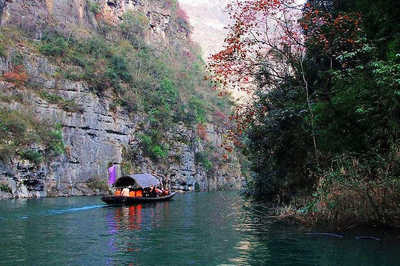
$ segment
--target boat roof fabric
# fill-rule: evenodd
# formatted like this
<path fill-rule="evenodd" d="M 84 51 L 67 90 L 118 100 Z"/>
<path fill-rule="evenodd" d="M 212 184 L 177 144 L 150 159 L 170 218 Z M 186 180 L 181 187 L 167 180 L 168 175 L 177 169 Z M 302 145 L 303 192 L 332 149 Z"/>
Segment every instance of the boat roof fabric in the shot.
<path fill-rule="evenodd" d="M 129 175 L 121 177 L 115 182 L 114 186 L 117 187 L 123 187 L 137 184 L 138 186 L 142 188 L 146 188 L 151 186 L 155 186 L 161 183 L 160 182 L 155 176 L 154 176 L 150 174 L 136 174 L 132 175 Z"/>

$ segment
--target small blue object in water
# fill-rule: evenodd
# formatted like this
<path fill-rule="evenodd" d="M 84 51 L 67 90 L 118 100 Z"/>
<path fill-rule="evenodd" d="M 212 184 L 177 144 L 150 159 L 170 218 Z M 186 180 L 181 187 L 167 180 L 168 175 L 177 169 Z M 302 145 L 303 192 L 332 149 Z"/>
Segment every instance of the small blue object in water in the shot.
<path fill-rule="evenodd" d="M 305 235 L 316 236 L 326 236 L 339 238 L 343 238 L 344 236 L 339 234 L 331 233 L 305 233 Z"/>
<path fill-rule="evenodd" d="M 357 236 L 354 238 L 358 240 L 363 239 L 367 239 L 379 241 L 381 240 L 380 238 L 372 236 Z"/>

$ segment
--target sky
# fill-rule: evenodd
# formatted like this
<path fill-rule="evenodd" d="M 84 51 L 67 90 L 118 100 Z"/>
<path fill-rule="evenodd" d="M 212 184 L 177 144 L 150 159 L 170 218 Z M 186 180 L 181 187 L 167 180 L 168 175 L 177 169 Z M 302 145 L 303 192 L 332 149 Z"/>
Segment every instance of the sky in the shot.
<path fill-rule="evenodd" d="M 224 28 L 228 23 L 228 17 L 224 10 L 227 0 L 179 0 L 180 5 L 187 13 L 190 19 L 190 22 L 193 27 L 192 39 L 202 47 L 203 55 L 203 59 L 206 60 L 210 55 L 219 51 L 222 47 L 226 32 Z"/>
<path fill-rule="evenodd" d="M 223 11 L 228 2 L 233 0 L 178 0 L 181 6 L 187 13 L 190 19 L 190 22 L 193 27 L 192 39 L 202 47 L 204 61 L 211 55 L 221 50 L 227 32 L 224 28 L 229 22 L 228 15 Z M 306 0 L 296 0 L 296 4 L 304 4 Z"/>

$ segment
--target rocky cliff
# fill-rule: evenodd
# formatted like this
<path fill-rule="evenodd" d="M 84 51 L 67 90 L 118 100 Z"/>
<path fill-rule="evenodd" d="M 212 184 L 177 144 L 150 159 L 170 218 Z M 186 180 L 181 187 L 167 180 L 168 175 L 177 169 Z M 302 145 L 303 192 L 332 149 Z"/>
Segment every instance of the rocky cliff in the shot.
<path fill-rule="evenodd" d="M 0 169 L 0 198 L 87 195 L 99 193 L 106 189 L 107 169 L 110 165 L 117 165 L 120 173 L 149 172 L 158 176 L 162 182 L 176 189 L 203 191 L 221 189 L 238 189 L 241 184 L 240 165 L 235 155 L 226 156 L 220 146 L 222 142 L 223 123 L 216 118 L 225 116 L 208 105 L 205 116 L 187 121 L 191 112 L 200 116 L 199 103 L 190 93 L 194 93 L 207 102 L 207 97 L 201 95 L 203 88 L 187 88 L 201 85 L 200 80 L 195 84 L 184 85 L 185 75 L 178 71 L 170 78 L 144 83 L 142 70 L 139 59 L 141 54 L 151 48 L 156 59 L 161 56 L 162 51 L 173 48 L 169 61 L 176 54 L 187 55 L 193 45 L 190 41 L 190 25 L 179 17 L 175 1 L 139 0 L 20 0 L 8 1 L 0 0 L 1 25 L 0 68 L 0 104 L 4 117 L 0 124 L 4 130 L 0 147 L 1 158 Z M 57 127 L 62 133 L 62 151 L 52 156 L 47 156 L 54 142 L 46 141 L 40 131 L 41 123 L 50 124 L 48 132 L 57 132 Z M 91 61 L 98 50 L 77 56 L 77 51 L 82 52 L 81 44 L 93 38 L 104 40 L 104 50 L 109 52 L 110 56 L 97 55 L 96 61 Z M 18 131 L 12 122 L 6 121 L 14 111 L 22 117 L 30 116 L 30 126 L 24 126 L 24 141 L 15 141 Z M 131 52 L 116 58 L 117 53 L 128 45 Z M 75 63 L 84 57 L 88 56 L 85 64 Z M 147 107 L 157 95 L 161 100 Z M 126 56 L 129 67 L 120 66 Z M 135 61 L 129 59 L 133 53 L 137 54 Z M 155 72 L 151 68 L 146 74 Z M 36 137 L 29 137 L 36 132 Z"/>

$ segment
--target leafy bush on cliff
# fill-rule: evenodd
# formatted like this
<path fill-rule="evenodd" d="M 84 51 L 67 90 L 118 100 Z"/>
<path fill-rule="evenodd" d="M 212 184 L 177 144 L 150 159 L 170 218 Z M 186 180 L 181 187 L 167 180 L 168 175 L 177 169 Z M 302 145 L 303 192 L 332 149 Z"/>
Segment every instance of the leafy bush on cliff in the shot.
<path fill-rule="evenodd" d="M 194 96 L 192 96 L 188 104 L 190 115 L 194 115 L 193 116 L 196 122 L 201 123 L 205 123 L 206 121 L 206 107 L 205 109 L 206 104 L 203 100 L 198 97 Z"/>
<path fill-rule="evenodd" d="M 133 46 L 137 48 L 144 47 L 146 46 L 143 40 L 145 31 L 148 27 L 149 21 L 145 14 L 138 12 L 129 11 L 125 13 L 122 17 L 122 22 L 119 26 L 121 30 L 123 37 L 130 41 Z"/>
<path fill-rule="evenodd" d="M 156 161 L 162 159 L 166 158 L 168 155 L 168 149 L 165 145 L 161 144 L 161 136 L 159 131 L 155 130 L 150 130 L 152 131 L 148 132 L 149 135 L 144 134 L 140 134 L 139 136 L 141 143 L 140 141 L 145 156 L 147 156 Z"/>
<path fill-rule="evenodd" d="M 43 42 L 39 48 L 39 50 L 42 54 L 50 56 L 62 56 L 65 54 L 68 47 L 69 46 L 67 41 L 64 37 L 60 36 L 51 37 L 49 36 L 45 36 L 47 37 L 43 38 Z"/>
<path fill-rule="evenodd" d="M 91 0 L 87 0 L 87 3 L 90 11 L 94 13 L 96 15 L 100 13 L 101 9 L 101 8 L 100 4 Z"/>
<path fill-rule="evenodd" d="M 42 162 L 43 158 L 42 154 L 39 152 L 35 150 L 25 150 L 27 151 L 22 151 L 19 155 L 22 159 L 26 159 L 36 164 L 40 164 Z"/>
<path fill-rule="evenodd" d="M 21 158 L 26 159 L 38 164 L 42 161 L 42 158 L 50 158 L 62 154 L 64 151 L 64 144 L 60 127 L 55 126 L 43 121 L 39 121 L 29 114 L 4 108 L 0 110 L 0 159 L 4 162 L 8 162 L 17 156 Z M 44 150 L 40 152 L 32 147 L 38 144 L 43 145 Z"/>
<path fill-rule="evenodd" d="M 7 193 L 11 193 L 12 192 L 10 187 L 8 185 L 4 184 L 0 184 L 0 191 L 7 192 Z"/>
<path fill-rule="evenodd" d="M 92 178 L 88 179 L 86 183 L 88 187 L 92 190 L 96 192 L 96 191 L 103 192 L 108 192 L 109 190 L 109 186 L 106 179 L 102 179 L 98 177 L 94 177 L 96 178 Z"/>
<path fill-rule="evenodd" d="M 39 96 L 43 99 L 52 104 L 56 104 L 61 107 L 64 111 L 69 112 L 83 112 L 83 107 L 79 105 L 73 100 L 67 100 L 60 96 L 53 94 L 49 93 L 44 90 L 39 91 Z"/>
<path fill-rule="evenodd" d="M 195 161 L 197 164 L 201 164 L 207 171 L 211 169 L 213 166 L 212 162 L 209 159 L 209 154 L 207 152 L 203 151 L 204 152 L 196 152 L 195 155 Z"/>

